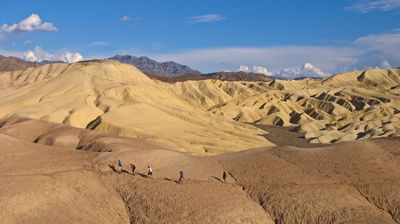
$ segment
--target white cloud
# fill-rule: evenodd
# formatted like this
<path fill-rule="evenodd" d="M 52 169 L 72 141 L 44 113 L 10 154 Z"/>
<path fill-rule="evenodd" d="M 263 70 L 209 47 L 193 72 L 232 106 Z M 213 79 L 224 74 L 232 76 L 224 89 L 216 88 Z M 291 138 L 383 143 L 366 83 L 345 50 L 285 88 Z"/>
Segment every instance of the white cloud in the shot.
<path fill-rule="evenodd" d="M 57 28 L 51 23 L 47 22 L 43 22 L 38 14 L 33 13 L 33 14 L 18 23 L 19 24 L 15 23 L 11 25 L 6 24 L 5 22 L 1 27 L 1 31 L 7 33 L 13 34 L 14 33 L 23 33 L 39 31 L 57 31 Z"/>
<path fill-rule="evenodd" d="M 391 64 L 386 60 L 384 60 L 381 65 L 381 68 L 383 68 L 387 69 L 392 68 Z"/>
<path fill-rule="evenodd" d="M 374 11 L 389 11 L 400 7 L 400 0 L 363 0 L 365 1 L 360 1 L 346 8 L 349 10 L 352 10 L 361 12 L 362 13 L 368 13 Z"/>
<path fill-rule="evenodd" d="M 353 42 L 354 44 L 368 49 L 377 56 L 386 59 L 390 59 L 394 61 L 400 61 L 400 31 L 395 31 L 394 33 L 378 34 L 370 35 L 359 38 Z"/>
<path fill-rule="evenodd" d="M 321 77 L 325 76 L 329 76 L 331 74 L 323 72 L 321 69 L 315 66 L 310 63 L 305 63 L 301 68 L 307 75 L 307 73 L 309 74 L 313 74 L 317 75 Z"/>
<path fill-rule="evenodd" d="M 29 50 L 25 52 L 24 53 L 24 59 L 30 61 L 39 61 L 48 60 L 50 61 L 57 60 L 55 56 L 47 52 L 40 47 L 36 46 L 33 50 Z"/>
<path fill-rule="evenodd" d="M 254 65 L 253 67 L 253 71 L 254 73 L 258 73 L 263 74 L 267 76 L 271 76 L 272 75 L 271 71 L 270 73 L 266 67 L 265 67 Z"/>
<path fill-rule="evenodd" d="M 78 52 L 66 52 L 62 54 L 60 58 L 63 61 L 69 63 L 77 62 L 83 60 L 83 55 Z"/>
<path fill-rule="evenodd" d="M 29 50 L 25 52 L 24 51 L 23 57 L 25 60 L 32 61 L 42 61 L 46 60 L 51 61 L 63 61 L 69 63 L 71 63 L 83 60 L 83 56 L 78 52 L 68 52 L 68 51 L 60 53 L 55 55 L 48 52 L 37 46 L 33 50 Z"/>
<path fill-rule="evenodd" d="M 249 72 L 250 71 L 249 67 L 244 65 L 240 65 L 239 70 L 237 71 L 244 72 Z"/>
<path fill-rule="evenodd" d="M 122 16 L 120 19 L 120 20 L 125 22 L 130 20 L 131 18 L 129 16 L 125 15 L 126 16 Z"/>
<path fill-rule="evenodd" d="M 244 65 L 240 65 L 240 66 L 238 71 L 245 72 L 250 72 L 263 74 L 269 76 L 273 75 L 271 74 L 273 73 L 269 72 L 267 68 L 262 66 L 254 65 L 252 69 L 252 71 L 249 67 L 249 66 Z"/>
<path fill-rule="evenodd" d="M 306 77 L 326 77 L 330 75 L 331 74 L 323 72 L 320 68 L 319 68 L 310 63 L 306 63 L 302 66 L 297 68 L 287 68 L 283 69 L 278 73 L 274 76 L 284 78 L 293 78 L 291 79 Z"/>
<path fill-rule="evenodd" d="M 24 55 L 23 58 L 27 61 L 31 61 L 31 62 L 35 61 L 39 61 L 38 60 L 34 52 L 30 50 L 25 52 L 24 51 Z"/>
<path fill-rule="evenodd" d="M 23 42 L 25 46 L 26 45 L 32 44 L 32 40 L 26 40 Z"/>
<path fill-rule="evenodd" d="M 206 15 L 194 16 L 189 18 L 189 20 L 193 23 L 203 23 L 216 22 L 221 21 L 226 19 L 226 18 L 218 14 L 204 14 Z"/>
<path fill-rule="evenodd" d="M 170 60 L 191 66 L 192 68 L 200 70 L 204 72 L 211 72 L 229 70 L 235 70 L 241 65 L 268 65 L 268 71 L 278 73 L 282 68 L 295 67 L 308 61 L 318 64 L 324 70 L 331 73 L 350 69 L 359 63 L 358 57 L 364 53 L 364 50 L 351 47 L 344 48 L 325 46 L 283 46 L 281 47 L 238 48 L 214 48 L 196 49 L 170 53 L 160 54 L 149 54 L 148 56 L 160 61 L 166 61 Z"/>
<path fill-rule="evenodd" d="M 187 65 L 193 68 L 207 73 L 211 72 L 229 70 L 236 70 L 241 65 L 262 65 L 268 67 L 268 72 L 279 73 L 284 68 L 296 68 L 306 62 L 310 62 L 317 65 L 323 73 L 335 74 L 356 69 L 365 69 L 369 67 L 380 67 L 382 61 L 386 60 L 395 66 L 400 62 L 400 28 L 387 33 L 379 34 L 373 34 L 361 37 L 343 47 L 331 46 L 288 46 L 266 47 L 236 47 L 214 48 L 192 49 L 175 52 L 156 54 L 146 54 L 147 55 L 159 61 L 166 61 L 170 60 Z M 142 52 L 138 54 L 145 54 Z"/>

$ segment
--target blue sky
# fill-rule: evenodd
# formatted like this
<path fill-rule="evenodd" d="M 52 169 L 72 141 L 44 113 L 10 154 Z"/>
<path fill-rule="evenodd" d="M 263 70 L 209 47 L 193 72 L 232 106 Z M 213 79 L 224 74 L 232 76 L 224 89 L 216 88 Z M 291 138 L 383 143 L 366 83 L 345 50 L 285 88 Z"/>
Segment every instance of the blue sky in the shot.
<path fill-rule="evenodd" d="M 260 0 L 173 0 L 87 1 L 18 1 L 3 3 L 0 9 L 0 54 L 20 56 L 32 60 L 54 59 L 73 60 L 81 54 L 84 59 L 109 57 L 118 54 L 145 55 L 162 61 L 171 60 L 186 64 L 203 72 L 222 70 L 237 70 L 240 65 L 246 65 L 250 71 L 255 66 L 262 67 L 273 73 L 278 73 L 283 69 L 305 70 L 303 63 L 309 63 L 327 73 L 333 73 L 368 67 L 383 66 L 400 66 L 400 0 L 364 0 L 356 1 L 306 0 L 278 0 L 274 1 Z M 28 17 L 24 27 L 19 23 Z M 37 17 L 41 19 L 38 24 Z M 36 17 L 31 17 L 34 12 Z"/>

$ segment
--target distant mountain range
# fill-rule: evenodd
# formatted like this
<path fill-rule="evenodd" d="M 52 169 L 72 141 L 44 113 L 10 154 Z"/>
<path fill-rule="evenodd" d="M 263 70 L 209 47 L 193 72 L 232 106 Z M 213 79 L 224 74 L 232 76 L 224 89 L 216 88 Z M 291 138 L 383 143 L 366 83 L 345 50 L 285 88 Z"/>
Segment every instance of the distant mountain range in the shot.
<path fill-rule="evenodd" d="M 215 79 L 225 81 L 269 81 L 274 80 L 274 78 L 270 76 L 266 76 L 262 74 L 256 73 L 251 73 L 239 71 L 240 72 L 220 72 L 205 74 L 188 74 L 177 76 L 169 76 L 147 75 L 151 78 L 171 83 L 192 80 L 196 80 Z"/>
<path fill-rule="evenodd" d="M 264 75 L 264 74 L 249 72 L 239 71 L 237 72 L 221 72 L 211 73 L 204 75 L 203 76 L 221 80 L 230 81 L 270 81 L 274 79 L 273 77 Z"/>
<path fill-rule="evenodd" d="M 0 72 L 14 71 L 19 70 L 23 70 L 30 67 L 37 67 L 41 65 L 59 63 L 64 63 L 66 62 L 60 61 L 50 61 L 46 60 L 39 62 L 31 62 L 17 57 L 7 56 L 0 55 Z"/>
<path fill-rule="evenodd" d="M 21 70 L 25 69 L 29 67 L 35 67 L 39 66 L 39 64 L 35 62 L 29 62 L 19 58 L 15 57 L 8 57 L 0 55 L 0 72 L 9 71 Z"/>
<path fill-rule="evenodd" d="M 158 62 L 145 56 L 137 57 L 129 55 L 117 55 L 108 59 L 116 60 L 120 62 L 134 65 L 149 76 L 156 79 L 167 82 L 173 82 L 191 80 L 211 79 L 215 79 L 231 81 L 269 81 L 274 78 L 262 74 L 249 72 L 218 72 L 206 74 L 202 74 L 198 71 L 194 70 L 187 66 L 174 62 L 170 61 L 166 62 Z"/>
<path fill-rule="evenodd" d="M 258 73 L 238 71 L 239 72 L 218 72 L 206 74 L 202 74 L 198 71 L 194 70 L 187 66 L 172 61 L 164 62 L 158 62 L 145 56 L 138 57 L 127 55 L 117 55 L 108 59 L 116 60 L 122 63 L 131 64 L 135 66 L 151 78 L 160 80 L 166 82 L 174 82 L 190 80 L 195 80 L 214 79 L 230 81 L 269 81 L 273 79 L 273 77 Z M 63 63 L 63 61 L 53 61 L 31 62 L 15 57 L 6 57 L 0 55 L 0 72 L 7 71 L 23 70 L 29 67 L 35 67 L 46 64 Z"/>
<path fill-rule="evenodd" d="M 108 59 L 116 60 L 120 62 L 134 65 L 138 68 L 143 72 L 147 74 L 161 76 L 179 76 L 189 74 L 202 74 L 198 71 L 194 70 L 187 66 L 174 62 L 170 61 L 164 62 L 158 62 L 145 56 L 137 57 L 129 55 L 116 55 Z"/>
<path fill-rule="evenodd" d="M 55 61 L 45 60 L 38 63 L 41 65 L 49 64 L 62 63 L 66 63 L 66 62 L 58 60 L 59 61 Z"/>

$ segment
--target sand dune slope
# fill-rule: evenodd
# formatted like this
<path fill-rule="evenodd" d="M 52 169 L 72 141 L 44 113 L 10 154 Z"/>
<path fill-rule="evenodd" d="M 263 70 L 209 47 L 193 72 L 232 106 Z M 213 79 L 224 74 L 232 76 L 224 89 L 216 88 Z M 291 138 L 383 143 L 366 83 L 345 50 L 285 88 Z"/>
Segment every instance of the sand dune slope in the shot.
<path fill-rule="evenodd" d="M 1 223 L 125 223 L 129 223 L 129 219 L 125 211 L 124 203 L 120 200 L 120 196 L 113 191 L 103 181 L 90 166 L 90 161 L 95 155 L 91 153 L 71 151 L 60 148 L 39 145 L 0 134 L 1 149 L 0 164 L 0 211 Z"/>
<path fill-rule="evenodd" d="M 133 66 L 112 61 L 92 61 L 69 64 L 57 64 L 45 65 L 38 68 L 31 68 L 21 71 L 4 73 L 0 78 L 0 117 L 9 117 L 14 115 L 45 120 L 81 128 L 87 127 L 101 131 L 131 137 L 156 139 L 174 145 L 175 149 L 181 151 L 189 151 L 201 154 L 213 154 L 244 149 L 248 147 L 274 145 L 258 135 L 264 131 L 211 114 L 197 104 L 178 93 L 175 87 L 162 82 L 155 82 L 142 73 Z"/>
<path fill-rule="evenodd" d="M 251 151 L 223 156 L 222 165 L 237 179 L 237 183 L 244 186 L 254 200 L 258 201 L 274 217 L 279 217 L 281 223 L 392 223 L 399 222 L 400 216 L 399 186 L 400 174 L 398 168 L 400 160 L 398 152 L 399 140 L 385 140 L 346 143 L 324 148 L 305 149 L 286 147 L 267 150 Z"/>
<path fill-rule="evenodd" d="M 120 137 L 43 121 L 14 118 L 3 123 L 0 133 L 1 169 L 0 174 L 3 185 L 0 193 L 2 217 L 11 223 L 35 223 L 45 220 L 54 221 L 54 213 L 50 213 L 49 208 L 66 211 L 60 218 L 69 217 L 71 223 L 83 221 L 101 223 L 124 223 L 128 220 L 133 223 L 400 223 L 400 142 L 399 138 L 388 138 L 335 144 L 321 148 L 270 147 L 207 157 L 200 157 L 177 151 L 157 141 Z M 111 169 L 116 158 L 123 160 L 124 173 L 118 174 Z M 176 183 L 179 169 L 185 171 L 186 179 L 182 185 Z M 146 165 L 151 165 L 155 171 L 152 179 L 146 176 Z M 129 162 L 138 166 L 136 175 L 129 174 Z M 221 182 L 223 170 L 229 173 L 226 184 Z"/>
<path fill-rule="evenodd" d="M 124 138 L 42 121 L 22 120 L 14 119 L 4 123 L 0 131 L 0 146 L 1 158 L 0 180 L 5 184 L 0 187 L 1 215 L 7 223 L 41 223 L 45 222 L 78 223 L 213 223 L 273 223 L 271 217 L 238 186 L 229 179 L 229 184 L 223 184 L 218 178 L 223 171 L 218 161 L 209 157 L 199 157 L 165 148 L 150 140 Z M 129 171 L 128 163 L 135 163 L 138 168 L 136 176 L 127 173 L 116 174 L 110 167 L 116 159 L 122 159 L 124 172 Z M 183 186 L 176 183 L 178 172 L 181 168 L 188 175 Z M 144 176 L 148 163 L 154 167 L 154 177 L 151 179 Z M 75 141 L 73 137 L 80 140 L 73 148 Z M 57 146 L 62 138 L 62 147 Z M 30 133 L 29 137 L 23 138 L 26 133 Z M 67 142 L 64 136 L 71 136 Z M 61 215 L 53 211 L 63 211 Z"/>

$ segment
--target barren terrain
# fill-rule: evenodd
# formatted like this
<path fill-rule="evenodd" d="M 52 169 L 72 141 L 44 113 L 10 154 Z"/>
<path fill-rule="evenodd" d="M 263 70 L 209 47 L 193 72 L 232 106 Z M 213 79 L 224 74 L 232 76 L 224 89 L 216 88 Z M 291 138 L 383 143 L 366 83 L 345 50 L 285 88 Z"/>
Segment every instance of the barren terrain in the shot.
<path fill-rule="evenodd" d="M 260 148 L 214 156 L 200 157 L 170 149 L 151 140 L 124 138 L 48 122 L 13 117 L 2 123 L 0 131 L 0 165 L 1 190 L 0 209 L 3 223 L 36 223 L 51 222 L 74 223 L 243 223 L 400 223 L 400 217 L 400 150 L 398 137 L 336 144 L 319 148 L 298 148 L 291 146 Z M 124 162 L 122 175 L 113 171 L 112 167 L 117 158 Z M 186 178 L 183 184 L 177 184 L 178 170 L 184 170 Z M 150 178 L 146 176 L 147 164 L 154 168 L 154 176 Z M 128 166 L 131 162 L 137 165 L 137 173 L 132 175 Z M 229 174 L 226 183 L 221 180 L 224 169 Z"/>
<path fill-rule="evenodd" d="M 70 64 L 51 64 L 23 70 L 0 73 L 0 223 L 400 223 L 400 88 L 400 70 L 369 70 L 337 75 L 327 79 L 271 80 L 263 82 L 227 81 L 212 79 L 167 83 L 151 79 L 132 66 L 113 61 L 89 61 Z M 123 160 L 122 173 L 116 172 L 116 160 Z M 182 185 L 178 183 L 180 169 L 186 174 Z M 152 177 L 147 176 L 147 168 L 150 164 L 155 172 Z M 137 165 L 136 173 L 132 174 L 130 164 Z M 223 180 L 223 172 L 227 172 L 227 179 Z"/>
<path fill-rule="evenodd" d="M 299 133 L 311 143 L 330 143 L 400 135 L 400 70 L 374 69 L 337 75 L 326 79 L 272 80 L 261 82 L 233 81 L 224 81 L 212 79 L 169 83 L 151 79 L 132 66 L 114 61 L 91 61 L 71 64 L 52 64 L 26 70 L 3 73 L 0 77 L 0 117 L 8 117 L 14 115 L 62 123 L 81 128 L 89 128 L 122 136 L 147 139 L 156 139 L 172 145 L 178 150 L 210 155 L 256 147 L 276 145 L 261 137 L 267 133 L 246 123 L 253 123 L 264 125 L 286 126 Z"/>

